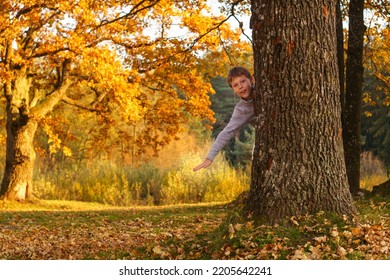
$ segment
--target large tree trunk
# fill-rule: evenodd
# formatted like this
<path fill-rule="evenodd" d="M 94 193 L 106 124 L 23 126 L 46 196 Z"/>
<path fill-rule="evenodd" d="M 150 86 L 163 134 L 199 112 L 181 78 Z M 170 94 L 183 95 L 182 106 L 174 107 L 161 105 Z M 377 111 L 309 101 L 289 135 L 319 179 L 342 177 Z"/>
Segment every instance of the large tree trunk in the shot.
<path fill-rule="evenodd" d="M 42 118 L 49 112 L 61 101 L 72 81 L 67 80 L 59 87 L 38 104 L 34 98 L 30 103 L 30 92 L 31 80 L 28 76 L 27 69 L 23 66 L 22 69 L 13 71 L 16 78 L 11 82 L 4 83 L 4 91 L 7 102 L 7 122 L 6 161 L 3 179 L 1 183 L 0 194 L 0 198 L 11 200 L 24 200 L 32 197 L 33 193 L 33 174 L 35 158 L 36 156 L 33 144 L 35 134 L 38 124 L 38 120 Z"/>
<path fill-rule="evenodd" d="M 0 197 L 13 200 L 23 200 L 30 197 L 32 193 L 33 165 L 36 157 L 33 145 L 33 140 L 37 127 L 37 121 L 30 118 L 29 113 L 29 99 L 30 79 L 27 78 L 26 69 L 21 69 L 19 77 L 15 80 L 13 84 L 7 82 L 4 86 L 5 95 L 7 99 L 7 121 L 6 128 L 7 132 L 6 149 L 6 160 L 5 169 L 0 191 Z"/>
<path fill-rule="evenodd" d="M 260 115 L 256 130 L 254 157 L 252 165 L 252 180 L 246 209 L 256 217 L 272 224 L 285 217 L 323 211 L 334 212 L 351 216 L 355 211 L 348 184 L 343 151 L 339 79 L 337 63 L 336 30 L 336 1 L 328 0 L 282 0 L 276 1 L 252 0 L 252 15 L 251 24 L 253 31 L 256 89 L 257 94 L 255 105 Z"/>
<path fill-rule="evenodd" d="M 361 129 L 361 113 L 362 91 L 364 75 L 363 60 L 363 41 L 365 29 L 363 16 L 364 4 L 364 0 L 351 0 L 349 7 L 349 21 L 348 44 L 346 67 L 346 91 L 345 108 L 343 122 L 343 133 L 345 157 L 348 178 L 351 194 L 356 195 L 360 189 L 360 177 Z"/>
<path fill-rule="evenodd" d="M 18 116 L 16 116 L 7 108 L 8 113 L 7 130 L 7 145 L 6 162 L 4 176 L 1 185 L 0 197 L 11 200 L 24 200 L 32 197 L 33 174 L 33 170 L 35 159 L 35 153 L 33 145 L 33 140 L 37 127 L 37 121 L 28 119 L 22 113 Z"/>

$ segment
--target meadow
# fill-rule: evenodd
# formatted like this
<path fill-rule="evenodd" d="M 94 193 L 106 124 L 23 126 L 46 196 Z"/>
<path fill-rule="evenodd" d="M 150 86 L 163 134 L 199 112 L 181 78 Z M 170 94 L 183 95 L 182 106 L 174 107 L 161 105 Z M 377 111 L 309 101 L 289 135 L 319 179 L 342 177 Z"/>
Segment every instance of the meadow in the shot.
<path fill-rule="evenodd" d="M 70 201 L 39 200 L 22 203 L 0 201 L 0 259 L 42 260 L 61 259 L 82 260 L 86 259 L 99 260 L 125 259 L 140 260 L 177 260 L 232 259 L 241 260 L 264 259 L 271 260 L 278 259 L 285 260 L 304 259 L 337 260 L 390 259 L 390 204 L 387 198 L 380 196 L 366 196 L 355 201 L 359 212 L 354 223 L 330 214 L 320 213 L 298 217 L 291 217 L 277 225 L 258 225 L 241 215 L 242 204 L 238 202 L 230 203 L 212 203 L 192 205 L 115 207 L 102 204 Z"/>

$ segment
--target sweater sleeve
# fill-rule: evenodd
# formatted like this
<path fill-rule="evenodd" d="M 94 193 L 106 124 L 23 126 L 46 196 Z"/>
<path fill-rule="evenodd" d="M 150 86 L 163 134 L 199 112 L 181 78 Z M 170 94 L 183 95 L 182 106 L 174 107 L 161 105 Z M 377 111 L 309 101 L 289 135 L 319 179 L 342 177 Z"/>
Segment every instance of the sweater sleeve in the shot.
<path fill-rule="evenodd" d="M 254 108 L 252 103 L 244 102 L 246 101 L 241 100 L 235 107 L 231 118 L 229 122 L 226 126 L 218 135 L 216 139 L 211 147 L 209 152 L 206 158 L 213 161 L 216 156 L 225 146 L 236 134 L 240 128 L 247 124 L 251 122 L 255 116 Z"/>

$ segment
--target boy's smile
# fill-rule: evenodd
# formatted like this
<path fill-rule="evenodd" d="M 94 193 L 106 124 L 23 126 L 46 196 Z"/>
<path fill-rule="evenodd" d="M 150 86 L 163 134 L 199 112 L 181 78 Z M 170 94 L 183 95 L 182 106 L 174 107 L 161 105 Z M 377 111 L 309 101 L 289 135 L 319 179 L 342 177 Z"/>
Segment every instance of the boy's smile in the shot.
<path fill-rule="evenodd" d="M 253 81 L 245 76 L 246 75 L 242 75 L 232 78 L 231 85 L 232 88 L 235 93 L 236 94 L 243 99 L 248 100 L 252 99 L 253 97 L 252 85 Z"/>

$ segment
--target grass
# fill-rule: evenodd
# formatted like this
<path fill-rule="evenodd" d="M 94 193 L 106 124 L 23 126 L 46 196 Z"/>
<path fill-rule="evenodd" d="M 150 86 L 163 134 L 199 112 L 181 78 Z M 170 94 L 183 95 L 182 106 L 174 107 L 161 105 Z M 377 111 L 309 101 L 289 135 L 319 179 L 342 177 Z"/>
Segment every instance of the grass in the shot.
<path fill-rule="evenodd" d="M 390 229 L 390 204 L 386 198 L 376 196 L 361 198 L 355 202 L 359 211 L 358 223 L 352 224 L 337 216 L 320 213 L 287 219 L 278 225 L 272 226 L 261 225 L 257 226 L 251 221 L 242 219 L 237 206 L 220 204 L 177 205 L 173 206 L 115 207 L 101 204 L 70 201 L 60 201 L 38 200 L 21 203 L 0 201 L 0 259 L 191 259 L 390 259 Z"/>
<path fill-rule="evenodd" d="M 216 158 L 215 163 L 210 168 L 194 173 L 192 169 L 203 161 L 203 155 L 196 153 L 190 153 L 178 158 L 174 164 L 159 168 L 152 162 L 144 163 L 137 167 L 129 165 L 124 167 L 107 162 L 99 162 L 92 168 L 83 167 L 74 172 L 76 168 L 73 164 L 60 169 L 54 169 L 49 172 L 35 174 L 34 189 L 34 196 L 44 200 L 70 200 L 92 202 L 120 206 L 170 205 L 180 203 L 224 202 L 229 201 L 248 188 L 249 182 L 249 174 L 243 170 L 232 168 L 225 158 L 221 154 Z"/>

